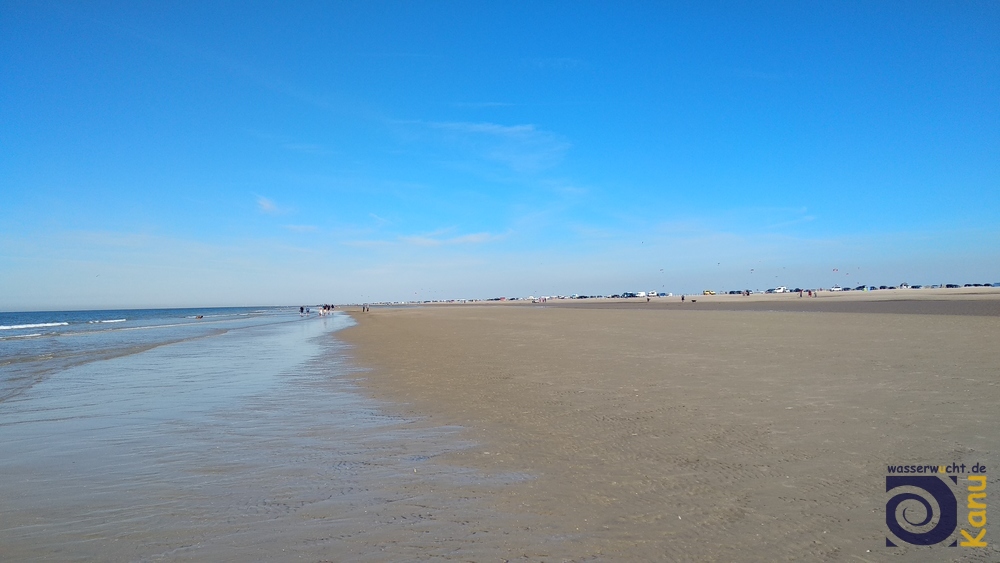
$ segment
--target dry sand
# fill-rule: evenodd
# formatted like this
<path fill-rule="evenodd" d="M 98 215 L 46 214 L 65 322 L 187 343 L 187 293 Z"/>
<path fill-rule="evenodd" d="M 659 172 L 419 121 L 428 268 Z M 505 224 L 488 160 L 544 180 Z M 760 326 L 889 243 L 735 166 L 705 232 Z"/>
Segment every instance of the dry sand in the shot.
<path fill-rule="evenodd" d="M 723 296 L 680 305 L 677 299 L 643 302 L 550 302 L 544 305 L 471 305 L 381 309 L 353 314 L 359 325 L 336 335 L 352 344 L 357 362 L 372 369 L 361 378 L 364 388 L 429 426 L 458 425 L 474 446 L 436 458 L 429 463 L 476 469 L 479 475 L 524 475 L 499 485 L 456 484 L 449 494 L 487 508 L 482 522 L 435 528 L 435 543 L 453 548 L 434 555 L 456 560 L 717 560 L 721 561 L 890 560 L 1000 560 L 1000 514 L 993 515 L 1000 449 L 1000 295 L 994 292 L 910 292 L 902 297 L 850 294 L 811 299 L 791 295 L 752 299 Z M 951 462 L 988 465 L 990 517 L 987 549 L 885 548 L 886 464 L 947 464 Z"/>

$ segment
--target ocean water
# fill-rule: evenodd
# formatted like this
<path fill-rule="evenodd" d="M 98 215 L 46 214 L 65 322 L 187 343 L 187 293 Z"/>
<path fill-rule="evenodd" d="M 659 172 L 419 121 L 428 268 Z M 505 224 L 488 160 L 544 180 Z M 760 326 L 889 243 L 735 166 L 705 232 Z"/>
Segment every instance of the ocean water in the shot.
<path fill-rule="evenodd" d="M 297 308 L 222 308 L 119 310 L 51 312 L 0 313 L 0 401 L 24 391 L 51 373 L 76 365 L 135 353 L 170 343 L 220 334 L 231 330 L 303 320 L 307 318 L 299 315 Z"/>
<path fill-rule="evenodd" d="M 402 560 L 463 553 L 440 539 L 462 536 L 464 522 L 494 518 L 469 495 L 455 488 L 503 486 L 503 482 L 434 461 L 438 456 L 471 446 L 458 438 L 459 428 L 432 426 L 385 414 L 384 406 L 360 393 L 354 381 L 364 371 L 351 363 L 347 347 L 334 336 L 354 321 L 346 314 L 300 316 L 297 309 L 263 308 L 0 314 L 0 559 L 15 561 L 201 561 Z"/>

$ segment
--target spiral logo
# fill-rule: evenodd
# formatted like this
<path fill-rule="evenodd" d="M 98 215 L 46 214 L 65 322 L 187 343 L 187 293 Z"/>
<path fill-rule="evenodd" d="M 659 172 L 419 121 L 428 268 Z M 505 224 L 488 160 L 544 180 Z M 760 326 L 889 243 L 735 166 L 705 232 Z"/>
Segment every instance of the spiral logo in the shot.
<path fill-rule="evenodd" d="M 909 544 L 925 546 L 938 544 L 949 538 L 954 532 L 957 526 L 957 499 L 948 484 L 939 477 L 931 476 L 886 476 L 886 493 L 898 488 L 906 488 L 894 494 L 886 503 L 886 522 L 889 530 L 900 540 Z M 887 546 L 896 546 L 890 541 L 887 537 Z"/>

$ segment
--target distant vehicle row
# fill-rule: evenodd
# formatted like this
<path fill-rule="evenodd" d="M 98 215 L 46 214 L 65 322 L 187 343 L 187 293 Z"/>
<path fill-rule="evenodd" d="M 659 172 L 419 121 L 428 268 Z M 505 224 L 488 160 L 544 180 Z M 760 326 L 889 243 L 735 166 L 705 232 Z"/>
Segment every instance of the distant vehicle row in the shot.
<path fill-rule="evenodd" d="M 724 291 L 720 293 L 729 295 L 756 294 L 795 293 L 810 291 L 816 292 L 823 291 L 841 292 L 850 291 L 866 291 L 907 289 L 940 288 L 1000 287 L 1000 282 L 991 284 L 987 283 L 948 284 L 932 285 L 911 285 L 903 282 L 897 286 L 889 286 L 859 285 L 855 287 L 842 287 L 835 285 L 829 288 L 821 288 L 805 289 L 797 287 L 793 289 L 784 286 L 780 286 L 762 291 L 749 289 Z M 537 297 L 533 296 L 525 297 L 498 297 L 486 299 L 484 301 L 516 301 L 525 300 L 535 302 L 539 302 L 551 299 L 601 299 L 673 297 L 673 293 L 653 291 L 624 292 L 608 295 L 592 295 L 578 294 Z M 422 303 L 441 302 L 474 302 L 480 300 L 474 299 L 462 300 L 427 300 Z M 705 289 L 700 293 L 707 296 L 716 295 L 717 291 Z"/>

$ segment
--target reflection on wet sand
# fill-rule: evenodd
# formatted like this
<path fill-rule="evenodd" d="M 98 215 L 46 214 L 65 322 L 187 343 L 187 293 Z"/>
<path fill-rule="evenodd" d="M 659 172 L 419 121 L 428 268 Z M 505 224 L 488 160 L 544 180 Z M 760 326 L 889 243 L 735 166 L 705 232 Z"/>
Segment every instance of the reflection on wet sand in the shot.
<path fill-rule="evenodd" d="M 385 560 L 444 555 L 456 547 L 435 541 L 445 535 L 488 534 L 497 529 L 517 530 L 516 522 L 503 522 L 481 498 L 488 492 L 525 478 L 522 474 L 495 475 L 434 463 L 439 455 L 465 447 L 454 427 L 437 427 L 381 413 L 374 402 L 358 394 L 352 380 L 363 375 L 346 364 L 345 346 L 329 337 L 330 326 L 318 321 L 290 327 L 267 327 L 166 346 L 135 355 L 79 366 L 57 374 L 4 405 L 0 415 L 0 490 L 0 542 L 6 560 L 198 561 Z M 494 523 L 477 530 L 480 520 Z"/>

